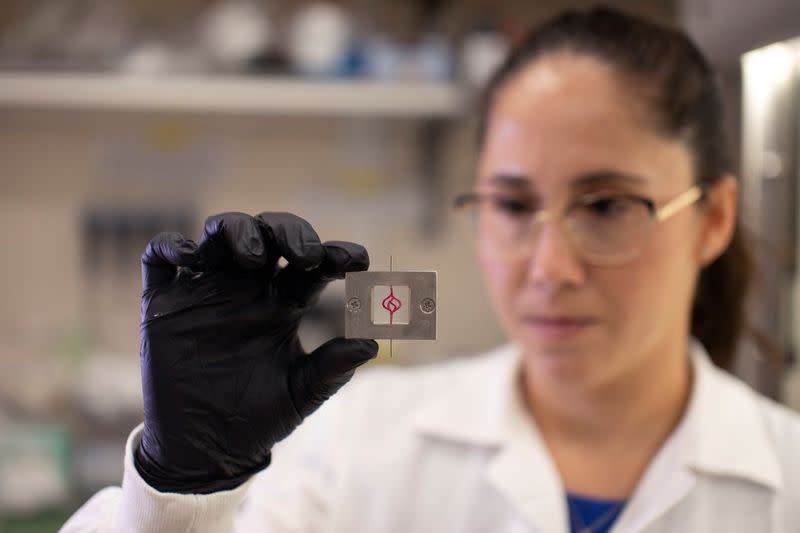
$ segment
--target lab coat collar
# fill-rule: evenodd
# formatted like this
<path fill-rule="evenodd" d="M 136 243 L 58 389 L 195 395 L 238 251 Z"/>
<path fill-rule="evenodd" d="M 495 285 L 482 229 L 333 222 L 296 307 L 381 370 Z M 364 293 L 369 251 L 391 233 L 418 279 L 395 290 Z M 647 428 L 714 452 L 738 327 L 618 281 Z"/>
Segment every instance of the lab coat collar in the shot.
<path fill-rule="evenodd" d="M 486 465 L 485 478 L 488 484 L 504 495 L 525 520 L 542 531 L 564 531 L 568 529 L 566 502 L 560 477 L 533 420 L 525 409 L 518 384 L 520 359 L 518 347 L 510 345 L 493 351 L 481 364 L 472 366 L 468 375 L 459 374 L 459 381 L 438 401 L 420 410 L 414 420 L 415 428 L 424 436 L 462 444 L 494 448 L 496 452 Z"/>
<path fill-rule="evenodd" d="M 640 531 L 676 504 L 691 491 L 697 481 L 705 476 L 741 480 L 772 490 L 779 490 L 783 484 L 777 456 L 758 411 L 760 401 L 755 392 L 742 382 L 714 366 L 704 348 L 692 338 L 688 346 L 693 370 L 692 392 L 685 414 L 651 462 L 614 527 L 614 531 Z"/>
<path fill-rule="evenodd" d="M 519 349 L 512 344 L 491 352 L 483 363 L 471 367 L 471 374 L 466 375 L 436 402 L 421 409 L 414 418 L 414 426 L 422 435 L 468 445 L 496 448 L 497 452 L 486 466 L 486 479 L 509 499 L 529 521 L 545 531 L 563 531 L 567 529 L 567 514 L 563 488 L 559 475 L 533 420 L 524 408 L 518 384 L 520 365 Z M 693 368 L 692 396 L 683 419 L 649 466 L 618 524 L 641 527 L 681 499 L 693 486 L 698 476 L 707 475 L 737 478 L 777 491 L 783 486 L 777 455 L 759 414 L 759 399 L 748 386 L 715 367 L 704 349 L 696 340 L 692 339 L 688 346 Z M 544 508 L 550 512 L 536 512 Z"/>
<path fill-rule="evenodd" d="M 693 339 L 690 343 L 694 372 L 694 382 L 692 398 L 685 417 L 689 432 L 686 465 L 695 472 L 718 476 L 740 478 L 777 492 L 784 486 L 777 453 L 763 421 L 761 398 L 746 384 L 714 366 L 707 353 L 700 343 Z"/>
<path fill-rule="evenodd" d="M 518 349 L 512 345 L 506 345 L 480 357 L 486 358 L 480 364 L 471 366 L 469 374 L 465 376 L 463 372 L 458 373 L 459 379 L 435 401 L 426 405 L 417 412 L 413 419 L 413 425 L 416 430 L 425 435 L 445 440 L 480 446 L 499 447 L 505 442 L 505 431 L 508 420 L 512 391 L 517 389 L 515 381 L 519 371 Z"/>

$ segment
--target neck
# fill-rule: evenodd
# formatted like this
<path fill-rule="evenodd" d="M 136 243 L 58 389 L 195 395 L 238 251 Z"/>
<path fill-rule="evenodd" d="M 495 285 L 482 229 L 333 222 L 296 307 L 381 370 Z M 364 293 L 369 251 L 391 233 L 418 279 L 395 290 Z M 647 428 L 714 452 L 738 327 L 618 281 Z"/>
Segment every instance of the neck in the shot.
<path fill-rule="evenodd" d="M 653 454 L 679 421 L 688 400 L 691 386 L 691 367 L 686 352 L 686 337 L 674 336 L 675 340 L 668 342 L 641 356 L 633 368 L 605 383 L 597 384 L 554 379 L 535 370 L 535 365 L 526 361 L 523 367 L 523 391 L 526 402 L 546 440 L 553 442 L 569 442 L 572 446 L 584 444 L 596 449 L 620 447 L 629 451 L 633 443 L 641 449 L 653 449 Z"/>

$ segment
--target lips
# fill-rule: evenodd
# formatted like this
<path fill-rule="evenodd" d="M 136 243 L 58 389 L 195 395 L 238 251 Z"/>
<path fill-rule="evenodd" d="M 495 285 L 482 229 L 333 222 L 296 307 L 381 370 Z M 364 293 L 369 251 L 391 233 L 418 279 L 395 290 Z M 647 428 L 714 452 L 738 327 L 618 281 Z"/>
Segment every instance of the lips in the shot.
<path fill-rule="evenodd" d="M 552 339 L 563 339 L 579 335 L 597 324 L 599 320 L 588 317 L 562 316 L 535 316 L 523 316 L 523 322 L 525 326 L 531 328 L 536 335 Z"/>
<path fill-rule="evenodd" d="M 532 323 L 550 326 L 575 327 L 588 325 L 596 322 L 595 319 L 587 317 L 584 318 L 580 317 L 562 317 L 558 316 L 554 317 L 536 316 L 525 317 L 525 320 Z"/>

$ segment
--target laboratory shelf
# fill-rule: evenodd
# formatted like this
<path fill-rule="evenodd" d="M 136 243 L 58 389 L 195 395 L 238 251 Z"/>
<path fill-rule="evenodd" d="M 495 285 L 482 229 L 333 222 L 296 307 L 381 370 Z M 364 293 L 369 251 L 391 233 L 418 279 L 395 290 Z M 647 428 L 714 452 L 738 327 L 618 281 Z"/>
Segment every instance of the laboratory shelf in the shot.
<path fill-rule="evenodd" d="M 118 111 L 156 111 L 206 113 L 353 116 L 433 119 L 438 118 L 455 118 L 462 115 L 465 108 L 467 90 L 454 83 L 329 80 L 309 80 L 286 77 L 184 76 L 141 77 L 110 74 L 24 73 L 0 72 L 0 108 Z"/>

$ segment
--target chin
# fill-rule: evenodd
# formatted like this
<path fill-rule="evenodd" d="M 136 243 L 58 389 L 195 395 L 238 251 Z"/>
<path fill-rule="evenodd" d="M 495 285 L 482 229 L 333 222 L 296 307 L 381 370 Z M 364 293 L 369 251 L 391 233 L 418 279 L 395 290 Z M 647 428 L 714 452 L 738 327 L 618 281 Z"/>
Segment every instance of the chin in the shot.
<path fill-rule="evenodd" d="M 585 381 L 596 374 L 597 366 L 603 359 L 602 355 L 603 351 L 599 343 L 586 340 L 563 340 L 543 339 L 537 336 L 528 334 L 519 336 L 516 339 L 522 349 L 526 363 L 532 370 L 555 379 Z"/>

